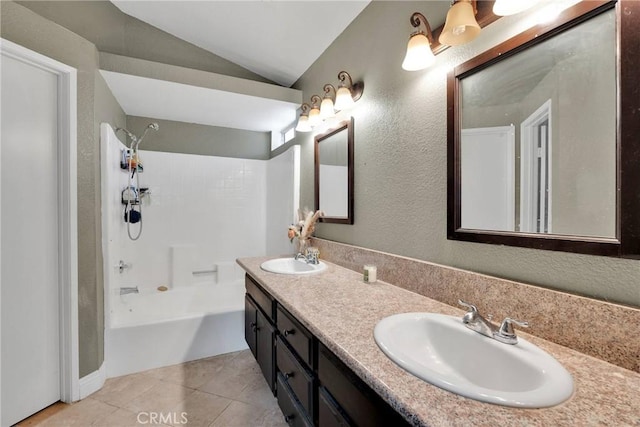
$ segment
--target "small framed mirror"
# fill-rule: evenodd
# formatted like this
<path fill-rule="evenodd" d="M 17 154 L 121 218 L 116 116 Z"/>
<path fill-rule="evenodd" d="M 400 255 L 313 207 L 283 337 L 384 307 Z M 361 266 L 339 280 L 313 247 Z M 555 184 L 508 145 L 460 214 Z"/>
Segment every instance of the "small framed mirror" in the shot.
<path fill-rule="evenodd" d="M 354 185 L 354 125 L 353 118 L 340 123 L 337 127 L 315 137 L 315 209 L 323 211 L 324 215 L 319 221 L 327 223 L 353 224 L 354 218 L 353 193 Z"/>
<path fill-rule="evenodd" d="M 602 255 L 636 257 L 640 256 L 640 199 L 637 194 L 639 147 L 637 111 L 640 105 L 638 68 L 640 61 L 632 49 L 637 48 L 638 40 L 632 31 L 637 28 L 640 9 L 633 0 L 583 1 L 565 10 L 553 24 L 535 27 L 456 67 L 448 77 L 448 239 Z"/>

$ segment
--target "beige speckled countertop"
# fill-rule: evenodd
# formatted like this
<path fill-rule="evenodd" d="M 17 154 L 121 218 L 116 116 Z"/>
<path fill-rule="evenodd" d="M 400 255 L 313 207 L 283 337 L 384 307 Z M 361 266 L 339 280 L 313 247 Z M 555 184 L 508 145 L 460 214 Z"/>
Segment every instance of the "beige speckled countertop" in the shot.
<path fill-rule="evenodd" d="M 328 268 L 323 273 L 309 276 L 293 276 L 270 273 L 260 269 L 260 264 L 269 258 L 238 258 L 238 263 L 260 284 L 358 375 L 415 426 L 460 426 L 464 425 L 511 426 L 535 425 L 544 426 L 640 426 L 640 374 L 619 367 L 525 333 L 519 332 L 521 336 L 553 355 L 573 375 L 575 388 L 574 395 L 561 405 L 544 409 L 525 409 L 511 408 L 485 403 L 462 397 L 434 386 L 406 372 L 385 356 L 374 341 L 373 330 L 378 321 L 389 315 L 406 312 L 433 312 L 462 316 L 463 311 L 386 283 L 364 284 L 360 274 L 327 262 Z"/>

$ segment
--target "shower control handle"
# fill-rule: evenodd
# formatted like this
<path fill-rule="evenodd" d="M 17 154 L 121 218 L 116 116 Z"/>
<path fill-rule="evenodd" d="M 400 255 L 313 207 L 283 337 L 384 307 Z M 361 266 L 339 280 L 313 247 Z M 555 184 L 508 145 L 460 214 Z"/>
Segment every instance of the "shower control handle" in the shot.
<path fill-rule="evenodd" d="M 119 269 L 119 273 L 123 273 L 124 270 L 131 267 L 131 264 L 126 263 L 122 260 L 120 260 L 116 267 Z"/>

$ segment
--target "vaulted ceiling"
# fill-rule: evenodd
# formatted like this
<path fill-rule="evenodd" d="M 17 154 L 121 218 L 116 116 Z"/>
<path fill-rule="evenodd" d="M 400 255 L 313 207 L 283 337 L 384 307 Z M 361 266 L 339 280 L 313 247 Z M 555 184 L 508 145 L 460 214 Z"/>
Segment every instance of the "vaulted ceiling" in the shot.
<path fill-rule="evenodd" d="M 142 1 L 112 0 L 113 4 L 125 13 L 248 69 L 262 76 L 287 87 L 291 86 L 344 30 L 368 4 L 370 0 L 330 1 Z"/>

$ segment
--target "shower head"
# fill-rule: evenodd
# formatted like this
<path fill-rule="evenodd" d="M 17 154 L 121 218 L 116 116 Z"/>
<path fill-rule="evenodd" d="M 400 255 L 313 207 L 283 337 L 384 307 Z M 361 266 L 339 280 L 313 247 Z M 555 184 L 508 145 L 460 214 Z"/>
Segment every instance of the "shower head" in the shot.
<path fill-rule="evenodd" d="M 145 129 L 141 137 L 137 139 L 137 141 L 135 147 L 136 150 L 146 135 L 150 128 L 151 129 L 158 132 L 159 128 L 159 127 L 158 123 L 153 122 L 148 125 Z"/>

